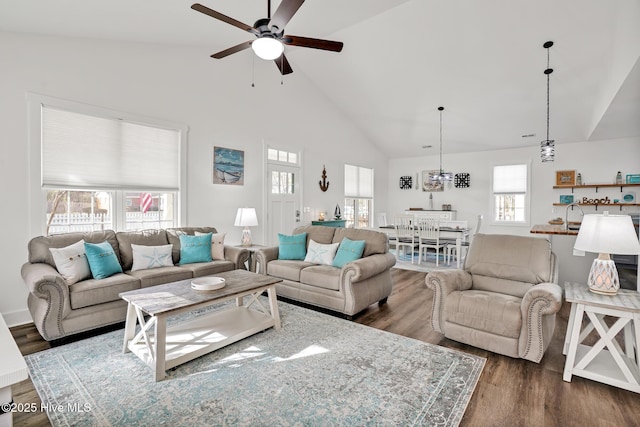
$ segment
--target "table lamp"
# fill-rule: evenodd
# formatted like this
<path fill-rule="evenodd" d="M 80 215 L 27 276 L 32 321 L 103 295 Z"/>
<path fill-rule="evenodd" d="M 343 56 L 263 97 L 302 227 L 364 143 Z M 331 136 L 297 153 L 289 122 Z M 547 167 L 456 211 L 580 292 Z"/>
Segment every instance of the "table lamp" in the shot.
<path fill-rule="evenodd" d="M 241 243 L 244 246 L 252 246 L 251 233 L 249 227 L 254 226 L 258 226 L 258 222 L 255 208 L 239 208 L 236 216 L 234 225 L 244 227 L 242 234 L 242 238 Z"/>
<path fill-rule="evenodd" d="M 594 214 L 584 215 L 575 244 L 573 249 L 600 254 L 592 264 L 588 279 L 588 286 L 590 291 L 601 294 L 613 295 L 617 293 L 620 286 L 618 274 L 614 261 L 610 259 L 610 254 L 640 254 L 640 243 L 630 216 L 626 215 L 609 215 L 606 211 L 602 214 Z"/>

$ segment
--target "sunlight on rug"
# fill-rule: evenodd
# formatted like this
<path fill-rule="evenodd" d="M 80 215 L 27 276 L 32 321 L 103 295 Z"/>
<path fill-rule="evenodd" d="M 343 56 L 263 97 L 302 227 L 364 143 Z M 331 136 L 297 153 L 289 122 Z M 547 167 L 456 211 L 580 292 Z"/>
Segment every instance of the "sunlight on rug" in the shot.
<path fill-rule="evenodd" d="M 183 426 L 208 425 L 424 425 L 455 426 L 459 424 L 485 363 L 484 358 L 393 334 L 279 301 L 283 328 L 279 331 L 270 329 L 168 371 L 166 380 L 156 383 L 151 369 L 131 353 L 121 353 L 123 330 L 116 331 L 26 356 L 32 380 L 45 407 L 63 409 L 47 411 L 52 426 L 73 425 L 118 426 L 127 425 L 160 425 Z"/>
<path fill-rule="evenodd" d="M 439 269 L 457 269 L 455 261 L 450 264 L 446 264 L 443 254 L 440 254 L 438 265 L 436 267 L 436 257 L 435 253 L 428 253 L 427 258 L 422 260 L 422 262 L 418 262 L 418 252 L 414 252 L 413 264 L 411 261 L 411 255 L 409 254 L 402 253 L 393 268 L 422 272 L 428 272 Z M 395 255 L 395 250 L 389 251 Z"/>

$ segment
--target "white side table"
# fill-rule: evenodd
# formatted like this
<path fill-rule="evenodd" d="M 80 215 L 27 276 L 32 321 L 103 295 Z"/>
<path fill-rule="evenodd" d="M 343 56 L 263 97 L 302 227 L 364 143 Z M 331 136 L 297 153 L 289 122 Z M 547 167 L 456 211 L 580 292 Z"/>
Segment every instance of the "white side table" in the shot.
<path fill-rule="evenodd" d="M 267 246 L 257 244 L 253 244 L 249 246 L 243 245 L 236 245 L 236 247 L 241 248 L 247 249 L 249 252 L 248 266 L 248 270 L 252 272 L 256 272 L 256 261 L 254 253 L 258 250 L 262 248 L 265 248 Z"/>
<path fill-rule="evenodd" d="M 12 403 L 12 396 L 11 385 L 28 379 L 28 369 L 26 363 L 15 342 L 1 314 L 0 315 L 0 350 L 0 403 L 4 409 L 6 405 Z M 12 426 L 13 422 L 12 412 L 9 411 L 0 415 L 0 426 Z"/>
<path fill-rule="evenodd" d="M 640 295 L 637 291 L 620 289 L 615 296 L 602 295 L 590 292 L 586 285 L 565 282 L 565 299 L 572 304 L 563 351 L 566 357 L 563 380 L 570 383 L 572 375 L 583 377 L 638 393 L 640 393 L 640 352 L 638 348 L 640 341 Z M 581 344 L 594 329 L 601 338 L 592 346 Z M 615 338 L 621 331 L 623 334 L 624 352 Z M 610 328 L 604 321 L 606 316 L 618 319 Z M 582 323 L 585 313 L 589 322 L 582 330 Z"/>

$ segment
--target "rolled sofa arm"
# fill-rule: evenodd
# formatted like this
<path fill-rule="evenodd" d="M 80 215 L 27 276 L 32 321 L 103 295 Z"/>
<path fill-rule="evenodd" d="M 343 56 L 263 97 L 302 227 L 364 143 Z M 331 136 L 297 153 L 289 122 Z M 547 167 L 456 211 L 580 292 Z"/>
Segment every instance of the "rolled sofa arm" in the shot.
<path fill-rule="evenodd" d="M 425 279 L 425 283 L 428 288 L 434 291 L 431 320 L 433 329 L 437 332 L 444 333 L 443 328 L 443 318 L 445 299 L 451 292 L 471 289 L 472 285 L 472 275 L 463 270 L 456 269 L 454 270 L 437 270 L 427 273 Z"/>
<path fill-rule="evenodd" d="M 560 309 L 562 305 L 562 289 L 556 283 L 540 283 L 530 288 L 523 297 L 521 305 L 522 324 L 521 333 L 521 337 L 526 337 L 526 340 L 521 338 L 519 344 L 519 351 L 520 357 L 538 363 L 541 359 L 549 344 L 553 334 L 555 323 L 555 315 Z"/>
<path fill-rule="evenodd" d="M 234 263 L 236 269 L 241 269 L 246 270 L 245 264 L 248 260 L 250 255 L 249 251 L 245 248 L 239 248 L 239 247 L 224 245 L 224 255 L 226 260 Z"/>
<path fill-rule="evenodd" d="M 262 274 L 266 274 L 267 263 L 274 260 L 278 259 L 279 249 L 278 245 L 273 247 L 261 248 L 254 253 L 255 260 L 258 266 L 259 265 L 257 273 Z"/>
<path fill-rule="evenodd" d="M 70 314 L 71 309 L 68 285 L 61 275 L 50 265 L 43 263 L 27 263 L 22 266 L 21 273 L 24 281 L 29 290 L 28 307 L 38 331 L 47 340 L 52 340 L 65 335 L 61 322 Z"/>
<path fill-rule="evenodd" d="M 341 274 L 341 281 L 345 284 L 348 280 L 352 283 L 358 282 L 369 278 L 388 270 L 396 264 L 396 259 L 394 255 L 389 253 L 382 254 L 374 254 L 348 263 L 342 267 Z"/>

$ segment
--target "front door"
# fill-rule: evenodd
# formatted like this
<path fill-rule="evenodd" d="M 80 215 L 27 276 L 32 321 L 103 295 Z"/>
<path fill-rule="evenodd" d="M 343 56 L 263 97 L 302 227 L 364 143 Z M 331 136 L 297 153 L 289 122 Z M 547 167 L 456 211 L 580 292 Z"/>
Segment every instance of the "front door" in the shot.
<path fill-rule="evenodd" d="M 301 225 L 301 213 L 300 209 L 301 203 L 301 175 L 299 166 L 293 166 L 270 163 L 268 165 L 268 182 L 270 185 L 267 189 L 267 204 L 268 208 L 267 215 L 267 243 L 270 247 L 278 245 L 278 233 L 291 235 L 294 229 Z"/>

